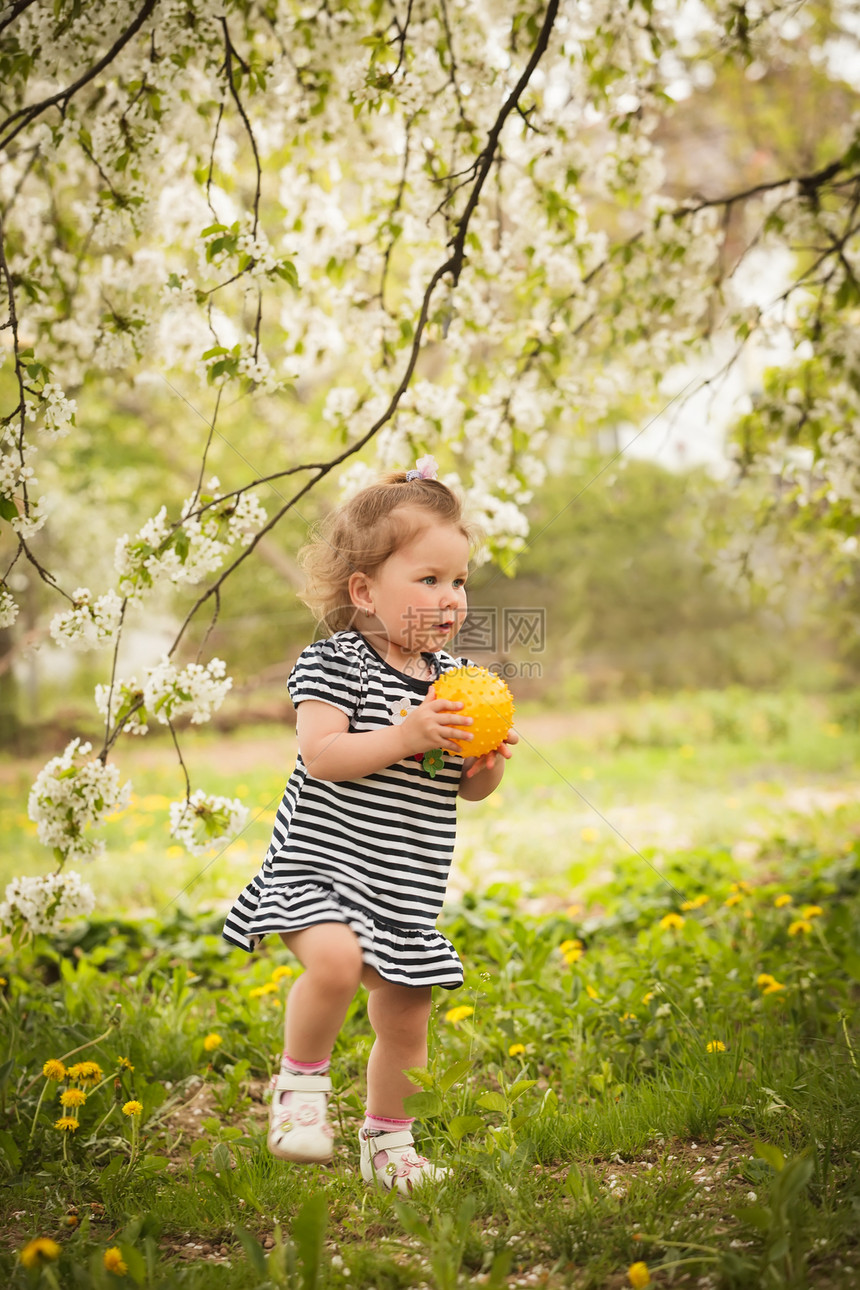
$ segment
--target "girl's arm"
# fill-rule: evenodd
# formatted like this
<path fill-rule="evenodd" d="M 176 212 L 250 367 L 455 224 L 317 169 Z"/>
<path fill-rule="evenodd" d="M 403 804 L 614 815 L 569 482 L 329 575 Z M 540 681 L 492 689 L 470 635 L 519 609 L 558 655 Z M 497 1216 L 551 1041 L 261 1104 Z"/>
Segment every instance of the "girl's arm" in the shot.
<path fill-rule="evenodd" d="M 518 742 L 519 737 L 513 727 L 498 748 L 478 758 L 468 756 L 464 762 L 457 794 L 465 800 L 478 801 L 490 795 L 498 786 L 503 776 L 505 761 L 511 757 L 510 746 Z"/>
<path fill-rule="evenodd" d="M 456 713 L 464 704 L 435 698 L 432 686 L 427 696 L 401 724 L 365 732 L 349 732 L 347 715 L 324 701 L 304 700 L 297 707 L 297 736 L 302 759 L 310 776 L 334 782 L 360 778 L 380 770 L 416 753 L 423 753 L 435 747 L 445 747 L 458 754 L 459 748 L 451 746 L 452 737 L 471 739 L 471 734 L 462 728 L 472 720 Z"/>

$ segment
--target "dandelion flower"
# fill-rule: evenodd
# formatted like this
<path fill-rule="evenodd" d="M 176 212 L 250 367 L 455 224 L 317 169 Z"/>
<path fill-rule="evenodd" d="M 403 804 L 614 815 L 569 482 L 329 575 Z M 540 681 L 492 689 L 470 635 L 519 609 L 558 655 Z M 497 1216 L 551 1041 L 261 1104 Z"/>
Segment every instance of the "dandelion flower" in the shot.
<path fill-rule="evenodd" d="M 730 891 L 738 893 L 750 894 L 753 889 L 750 883 L 745 881 L 739 881 L 731 884 Z"/>
<path fill-rule="evenodd" d="M 518 1056 L 525 1053 L 525 1046 L 521 1043 L 514 1043 L 509 1046 L 508 1052 L 509 1056 Z"/>
<path fill-rule="evenodd" d="M 662 930 L 675 929 L 679 929 L 684 926 L 685 920 L 681 915 L 675 912 L 671 912 L 662 917 L 659 925 Z"/>
<path fill-rule="evenodd" d="M 726 907 L 733 907 L 741 903 L 743 899 L 743 895 L 739 892 L 734 892 L 726 898 L 724 903 Z"/>
<path fill-rule="evenodd" d="M 68 1068 L 67 1077 L 85 1086 L 95 1086 L 103 1080 L 104 1075 L 101 1067 L 95 1061 L 82 1061 Z"/>
<path fill-rule="evenodd" d="M 248 997 L 252 999 L 263 997 L 277 992 L 277 984 L 271 981 L 263 985 L 252 988 L 248 993 Z"/>
<path fill-rule="evenodd" d="M 61 1082 L 66 1079 L 67 1073 L 66 1068 L 62 1061 L 55 1059 L 49 1059 L 43 1064 L 42 1073 L 46 1079 L 57 1082 Z"/>
<path fill-rule="evenodd" d="M 822 907 L 814 904 L 812 905 L 806 905 L 802 911 L 802 918 L 805 920 L 809 920 L 823 915 L 824 911 Z"/>
<path fill-rule="evenodd" d="M 20 1251 L 20 1262 L 26 1269 L 40 1268 L 44 1263 L 56 1261 L 59 1257 L 61 1252 L 60 1246 L 50 1238 L 40 1237 L 32 1240 Z"/>
<path fill-rule="evenodd" d="M 726 1045 L 720 1040 L 712 1040 L 706 1044 L 706 1051 L 710 1053 L 726 1052 Z"/>
<path fill-rule="evenodd" d="M 682 903 L 681 908 L 684 911 L 690 911 L 698 909 L 708 903 L 710 899 L 709 895 L 702 893 L 694 898 Z"/>
<path fill-rule="evenodd" d="M 783 990 L 785 986 L 777 981 L 775 977 L 768 973 L 760 973 L 755 982 L 762 990 L 765 995 Z"/>
<path fill-rule="evenodd" d="M 812 931 L 812 923 L 806 919 L 801 918 L 794 921 L 788 926 L 788 934 L 793 937 L 799 934 L 806 934 Z"/>
<path fill-rule="evenodd" d="M 75 1133 L 79 1127 L 79 1120 L 70 1116 L 63 1116 L 55 1121 L 54 1126 L 55 1128 L 64 1132 Z"/>
<path fill-rule="evenodd" d="M 642 1004 L 647 1005 L 653 999 L 655 991 L 649 991 L 644 995 L 643 995 L 641 1000 Z"/>
<path fill-rule="evenodd" d="M 274 983 L 278 983 L 281 979 L 293 977 L 294 973 L 293 968 L 288 965 L 278 965 L 273 969 L 270 980 Z"/>
<path fill-rule="evenodd" d="M 628 1012 L 623 1013 L 620 1019 L 623 1022 L 635 1021 L 637 1019 L 635 1014 Z"/>
<path fill-rule="evenodd" d="M 646 1263 L 639 1261 L 632 1264 L 628 1269 L 627 1275 L 631 1286 L 636 1290 L 644 1290 L 651 1282 L 650 1274 Z"/>
<path fill-rule="evenodd" d="M 106 1270 L 111 1273 L 118 1276 L 124 1276 L 128 1273 L 128 1268 L 118 1247 L 111 1247 L 104 1252 L 103 1259 L 103 1264 Z"/>
<path fill-rule="evenodd" d="M 143 1109 L 142 1103 L 137 1100 L 129 1100 L 122 1106 L 122 1113 L 130 1118 L 141 1114 Z"/>
<path fill-rule="evenodd" d="M 4 987 L 8 984 L 8 980 L 6 977 L 0 976 L 0 988 Z"/>
<path fill-rule="evenodd" d="M 474 1008 L 469 1005 L 458 1005 L 446 1011 L 445 1016 L 445 1020 L 451 1024 L 456 1025 L 470 1016 L 474 1014 Z"/>
<path fill-rule="evenodd" d="M 776 908 L 783 908 L 792 903 L 793 899 L 791 895 L 787 893 L 782 893 L 776 896 L 773 903 Z"/>
<path fill-rule="evenodd" d="M 594 1000 L 598 1000 L 600 996 L 596 990 L 591 984 L 587 984 L 585 988 L 587 994 L 590 999 Z"/>
<path fill-rule="evenodd" d="M 222 1037 L 218 1034 L 213 1032 L 205 1036 L 203 1043 L 203 1049 L 207 1052 L 214 1052 L 223 1042 Z"/>
<path fill-rule="evenodd" d="M 124 1057 L 119 1057 L 117 1060 L 118 1069 L 133 1072 L 135 1068 L 128 1058 Z"/>
<path fill-rule="evenodd" d="M 86 1101 L 87 1095 L 82 1089 L 74 1088 L 70 1088 L 63 1091 L 60 1096 L 60 1102 L 63 1107 L 78 1107 L 83 1105 Z"/>

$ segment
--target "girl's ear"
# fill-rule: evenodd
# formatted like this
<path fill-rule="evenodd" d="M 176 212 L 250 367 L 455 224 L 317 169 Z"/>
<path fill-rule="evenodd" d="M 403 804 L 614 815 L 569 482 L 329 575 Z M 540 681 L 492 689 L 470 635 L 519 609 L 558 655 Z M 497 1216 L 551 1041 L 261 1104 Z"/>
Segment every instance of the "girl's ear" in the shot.
<path fill-rule="evenodd" d="M 354 572 L 349 578 L 347 587 L 351 602 L 357 609 L 373 611 L 369 580 L 366 574 L 362 572 Z"/>

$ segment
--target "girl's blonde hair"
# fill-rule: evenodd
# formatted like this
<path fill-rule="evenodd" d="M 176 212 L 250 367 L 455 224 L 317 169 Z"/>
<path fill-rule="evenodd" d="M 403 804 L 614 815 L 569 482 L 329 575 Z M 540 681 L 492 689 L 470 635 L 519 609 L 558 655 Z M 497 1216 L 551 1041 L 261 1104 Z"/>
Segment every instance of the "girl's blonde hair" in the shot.
<path fill-rule="evenodd" d="M 305 586 L 299 597 L 312 611 L 318 623 L 329 635 L 352 626 L 358 611 L 351 601 L 348 586 L 349 578 L 357 571 L 373 576 L 390 556 L 413 539 L 430 521 L 449 523 L 457 527 L 469 542 L 471 553 L 485 538 L 479 526 L 462 519 L 462 501 L 448 486 L 436 480 L 418 479 L 407 482 L 405 471 L 387 473 L 375 483 L 363 489 L 313 527 L 309 541 L 299 550 L 297 559 L 307 575 Z"/>

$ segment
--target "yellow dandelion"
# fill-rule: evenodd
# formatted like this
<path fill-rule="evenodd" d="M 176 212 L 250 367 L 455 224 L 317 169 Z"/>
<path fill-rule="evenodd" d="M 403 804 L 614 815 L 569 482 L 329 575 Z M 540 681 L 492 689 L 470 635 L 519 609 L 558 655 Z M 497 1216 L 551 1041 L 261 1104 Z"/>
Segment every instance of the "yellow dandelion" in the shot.
<path fill-rule="evenodd" d="M 8 980 L 6 977 L 0 976 L 0 988 L 4 987 L 8 985 Z"/>
<path fill-rule="evenodd" d="M 807 905 L 803 907 L 802 914 L 802 919 L 807 920 L 822 916 L 824 912 L 823 908 L 817 905 Z"/>
<path fill-rule="evenodd" d="M 206 1035 L 203 1041 L 203 1049 L 207 1052 L 214 1052 L 223 1042 L 222 1037 L 218 1034 L 213 1032 Z"/>
<path fill-rule="evenodd" d="M 84 1086 L 95 1086 L 103 1080 L 104 1075 L 101 1067 L 95 1061 L 82 1061 L 68 1068 L 67 1073 L 68 1078 L 77 1082 Z"/>
<path fill-rule="evenodd" d="M 276 983 L 270 981 L 263 985 L 252 988 L 248 993 L 248 997 L 252 999 L 263 997 L 277 992 L 278 987 Z"/>
<path fill-rule="evenodd" d="M 21 1264 L 28 1269 L 40 1268 L 46 1263 L 56 1261 L 60 1256 L 61 1250 L 57 1242 L 45 1237 L 40 1237 L 32 1240 L 21 1249 L 19 1257 Z"/>
<path fill-rule="evenodd" d="M 581 829 L 581 840 L 588 843 L 595 842 L 599 836 L 598 830 L 589 826 Z"/>
<path fill-rule="evenodd" d="M 746 894 L 750 894 L 753 889 L 749 882 L 743 880 L 731 883 L 730 891 L 734 892 L 738 892 Z"/>
<path fill-rule="evenodd" d="M 513 1057 L 521 1055 L 525 1053 L 525 1045 L 521 1043 L 514 1043 L 509 1046 L 508 1055 Z"/>
<path fill-rule="evenodd" d="M 756 979 L 756 983 L 758 986 L 763 988 L 770 984 L 774 983 L 776 979 L 770 973 L 760 973 Z"/>
<path fill-rule="evenodd" d="M 287 965 L 279 965 L 274 968 L 270 979 L 272 983 L 277 983 L 282 979 L 288 978 L 293 976 L 294 972 L 293 968 Z"/>
<path fill-rule="evenodd" d="M 598 1000 L 600 996 L 596 990 L 592 985 L 588 984 L 584 987 L 589 998 L 593 1000 Z"/>
<path fill-rule="evenodd" d="M 783 908 L 791 904 L 793 900 L 792 896 L 787 893 L 782 893 L 776 896 L 773 903 L 776 908 Z"/>
<path fill-rule="evenodd" d="M 670 912 L 662 917 L 659 925 L 662 930 L 675 929 L 679 929 L 684 926 L 685 920 L 681 915 L 675 912 Z"/>
<path fill-rule="evenodd" d="M 105 1270 L 118 1276 L 124 1276 L 128 1273 L 128 1268 L 118 1247 L 112 1247 L 105 1251 L 103 1257 L 103 1263 Z"/>
<path fill-rule="evenodd" d="M 788 926 L 788 934 L 793 937 L 802 934 L 806 934 L 812 931 L 812 923 L 806 919 L 802 918 L 794 921 Z"/>
<path fill-rule="evenodd" d="M 456 1025 L 470 1016 L 474 1014 L 474 1008 L 469 1005 L 458 1005 L 446 1011 L 445 1016 L 445 1020 L 451 1024 Z"/>
<path fill-rule="evenodd" d="M 622 1014 L 620 1020 L 623 1022 L 635 1021 L 637 1019 L 635 1014 L 628 1012 Z"/>
<path fill-rule="evenodd" d="M 76 1132 L 79 1127 L 79 1120 L 70 1116 L 62 1116 L 54 1122 L 54 1127 L 60 1131 L 72 1133 Z"/>
<path fill-rule="evenodd" d="M 49 1059 L 44 1064 L 42 1068 L 42 1073 L 46 1079 L 57 1082 L 61 1082 L 65 1080 L 67 1076 L 67 1071 L 63 1062 L 57 1059 Z"/>
<path fill-rule="evenodd" d="M 117 1060 L 118 1069 L 133 1072 L 135 1068 L 128 1058 L 124 1057 L 119 1057 Z"/>
<path fill-rule="evenodd" d="M 639 1261 L 632 1264 L 628 1269 L 627 1276 L 630 1283 L 634 1290 L 643 1290 L 652 1282 L 646 1262 Z"/>
<path fill-rule="evenodd" d="M 60 1102 L 63 1107 L 78 1107 L 83 1105 L 86 1101 L 87 1095 L 82 1089 L 74 1088 L 70 1088 L 63 1091 L 60 1096 Z"/>
<path fill-rule="evenodd" d="M 582 957 L 583 953 L 583 949 L 571 949 L 564 954 L 563 956 L 567 965 L 569 966 L 577 962 Z"/>
<path fill-rule="evenodd" d="M 641 1001 L 644 1006 L 650 1003 L 654 996 L 655 991 L 648 991 L 642 997 Z"/>
<path fill-rule="evenodd" d="M 765 994 L 772 994 L 786 989 L 785 985 L 775 980 L 773 980 L 765 986 L 764 985 L 763 992 Z"/>
<path fill-rule="evenodd" d="M 129 1100 L 122 1106 L 122 1113 L 129 1117 L 139 1116 L 142 1112 L 143 1106 L 141 1102 L 137 1100 Z"/>
<path fill-rule="evenodd" d="M 726 1052 L 726 1045 L 720 1040 L 712 1040 L 706 1044 L 706 1051 L 710 1053 Z"/>
<path fill-rule="evenodd" d="M 566 953 L 573 949 L 578 949 L 582 947 L 582 941 L 576 938 L 570 938 L 565 940 L 559 945 L 559 949 L 562 954 Z"/>
<path fill-rule="evenodd" d="M 741 903 L 743 899 L 743 895 L 738 892 L 734 892 L 726 898 L 724 903 L 726 907 L 734 907 Z"/>

